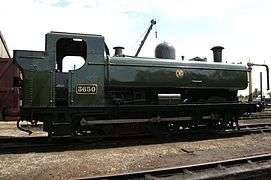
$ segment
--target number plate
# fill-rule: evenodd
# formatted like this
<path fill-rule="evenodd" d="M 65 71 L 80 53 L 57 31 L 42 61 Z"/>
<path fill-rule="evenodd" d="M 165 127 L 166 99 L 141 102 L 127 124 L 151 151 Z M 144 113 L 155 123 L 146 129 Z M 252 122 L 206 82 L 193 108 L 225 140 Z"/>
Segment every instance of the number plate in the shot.
<path fill-rule="evenodd" d="M 97 84 L 77 84 L 76 90 L 76 94 L 96 94 L 97 92 Z"/>

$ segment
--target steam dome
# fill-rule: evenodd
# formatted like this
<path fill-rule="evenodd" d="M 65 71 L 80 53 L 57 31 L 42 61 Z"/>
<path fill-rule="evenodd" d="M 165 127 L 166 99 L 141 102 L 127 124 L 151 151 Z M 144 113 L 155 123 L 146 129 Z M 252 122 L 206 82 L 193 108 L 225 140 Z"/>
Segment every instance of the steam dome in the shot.
<path fill-rule="evenodd" d="M 155 56 L 156 58 L 167 59 L 175 59 L 175 48 L 170 44 L 166 42 L 165 42 L 158 44 L 155 49 Z"/>

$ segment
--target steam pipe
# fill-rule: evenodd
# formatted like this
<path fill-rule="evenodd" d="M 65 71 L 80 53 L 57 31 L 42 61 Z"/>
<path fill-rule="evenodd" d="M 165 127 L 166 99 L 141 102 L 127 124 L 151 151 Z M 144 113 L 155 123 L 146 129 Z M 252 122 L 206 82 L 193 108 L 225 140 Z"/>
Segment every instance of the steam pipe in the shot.
<path fill-rule="evenodd" d="M 271 89 L 270 88 L 269 81 L 269 67 L 265 64 L 261 64 L 247 63 L 249 76 L 249 99 L 250 103 L 252 100 L 252 76 L 251 78 L 252 74 L 251 76 L 252 70 L 252 66 L 264 66 L 266 68 L 267 82 L 267 90 Z"/>
<path fill-rule="evenodd" d="M 151 21 L 151 24 L 147 31 L 147 32 L 144 37 L 142 41 L 141 42 L 141 43 L 135 55 L 135 57 L 137 57 L 141 50 L 150 32 L 154 24 L 155 26 L 156 22 L 153 18 Z"/>
<path fill-rule="evenodd" d="M 251 66 L 248 66 L 248 75 L 249 89 L 249 97 L 248 101 L 251 102 L 252 102 L 252 70 Z"/>
<path fill-rule="evenodd" d="M 262 102 L 263 102 L 263 98 L 262 85 L 262 72 L 260 72 L 260 89 L 261 95 L 260 93 L 261 101 Z"/>

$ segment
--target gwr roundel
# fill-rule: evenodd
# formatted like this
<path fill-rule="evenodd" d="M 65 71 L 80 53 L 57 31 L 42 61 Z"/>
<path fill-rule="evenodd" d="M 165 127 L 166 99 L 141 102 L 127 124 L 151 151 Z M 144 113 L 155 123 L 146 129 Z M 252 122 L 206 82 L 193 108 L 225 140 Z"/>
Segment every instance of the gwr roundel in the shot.
<path fill-rule="evenodd" d="M 183 78 L 184 74 L 184 71 L 183 70 L 178 68 L 176 71 L 176 77 L 179 78 Z"/>

